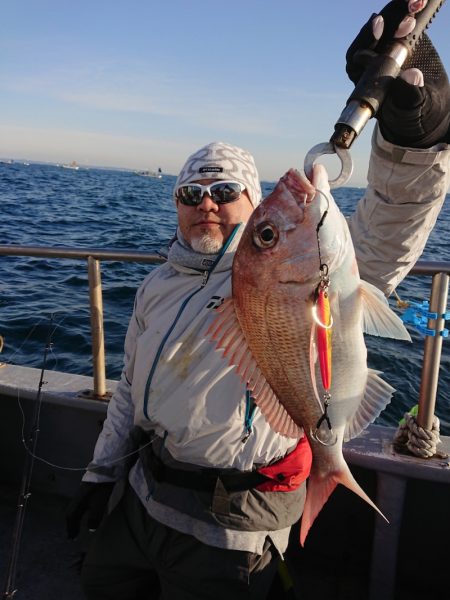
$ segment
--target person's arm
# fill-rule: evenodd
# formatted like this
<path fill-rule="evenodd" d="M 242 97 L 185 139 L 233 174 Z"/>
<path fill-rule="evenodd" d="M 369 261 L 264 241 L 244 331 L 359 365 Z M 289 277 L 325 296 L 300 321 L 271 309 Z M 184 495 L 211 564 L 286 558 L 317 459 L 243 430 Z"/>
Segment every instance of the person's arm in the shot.
<path fill-rule="evenodd" d="M 372 142 L 373 146 L 368 175 L 368 187 L 354 214 L 349 218 L 349 225 L 354 245 L 361 277 L 381 289 L 386 295 L 390 294 L 408 273 L 420 256 L 441 209 L 450 181 L 449 163 L 450 159 L 450 147 L 446 144 L 439 144 L 428 150 L 402 148 L 384 140 L 376 127 Z"/>
<path fill-rule="evenodd" d="M 85 514 L 87 527 L 91 530 L 95 530 L 99 525 L 105 514 L 109 500 L 116 482 L 125 476 L 130 464 L 127 455 L 136 449 L 136 441 L 133 435 L 134 408 L 131 398 L 131 383 L 133 375 L 136 341 L 142 329 L 138 314 L 138 292 L 133 313 L 129 325 L 125 341 L 124 366 L 120 381 L 110 401 L 105 422 L 96 444 L 93 458 L 88 467 L 77 492 L 66 510 L 66 522 L 67 534 L 70 539 L 76 538 L 79 533 L 82 520 Z"/>
<path fill-rule="evenodd" d="M 123 477 L 128 469 L 128 460 L 119 460 L 134 450 L 136 445 L 132 433 L 134 425 L 134 407 L 131 396 L 131 385 L 133 376 L 136 347 L 136 341 L 143 329 L 139 318 L 138 297 L 137 295 L 132 316 L 129 323 L 124 346 L 124 365 L 119 383 L 109 403 L 106 418 L 96 444 L 92 461 L 88 465 L 87 470 L 83 478 L 83 482 L 95 482 L 116 481 Z"/>
<path fill-rule="evenodd" d="M 373 135 L 367 190 L 349 224 L 356 251 L 361 277 L 377 286 L 388 296 L 413 266 L 421 254 L 441 208 L 449 185 L 449 169 L 450 151 L 448 146 L 450 117 L 450 87 L 444 67 L 430 40 L 424 36 L 399 77 L 393 82 L 388 96 L 376 116 L 378 122 Z M 385 38 L 403 37 L 414 24 L 408 9 L 412 4 L 404 0 L 395 0 L 386 5 L 379 15 L 373 15 L 361 30 L 347 52 L 347 73 L 354 83 L 358 81 L 368 63 L 382 48 Z"/>

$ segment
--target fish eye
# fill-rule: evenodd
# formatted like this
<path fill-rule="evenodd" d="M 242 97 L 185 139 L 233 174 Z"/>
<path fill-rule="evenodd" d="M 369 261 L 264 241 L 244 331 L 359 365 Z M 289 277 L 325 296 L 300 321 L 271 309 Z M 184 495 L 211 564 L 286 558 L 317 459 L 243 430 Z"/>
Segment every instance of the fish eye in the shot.
<path fill-rule="evenodd" d="M 277 228 L 273 224 L 269 222 L 263 222 L 254 229 L 253 236 L 253 240 L 256 246 L 263 248 L 269 248 L 275 245 L 278 240 L 279 236 Z"/>

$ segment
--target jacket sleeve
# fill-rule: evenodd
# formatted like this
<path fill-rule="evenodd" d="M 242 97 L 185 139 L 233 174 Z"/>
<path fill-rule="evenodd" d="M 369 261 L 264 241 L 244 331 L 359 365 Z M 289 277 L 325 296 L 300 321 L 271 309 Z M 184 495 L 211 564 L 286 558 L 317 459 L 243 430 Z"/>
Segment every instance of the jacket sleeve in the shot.
<path fill-rule="evenodd" d="M 372 140 L 372 150 L 368 175 L 368 187 L 355 212 L 349 219 L 349 225 L 354 244 L 361 277 L 379 288 L 388 296 L 407 274 L 421 255 L 444 201 L 449 184 L 449 172 L 450 148 L 447 144 L 439 144 L 429 149 L 413 149 L 396 146 L 384 140 L 376 125 Z"/>
<path fill-rule="evenodd" d="M 139 292 L 138 292 L 125 339 L 124 356 L 124 365 L 119 383 L 108 405 L 107 416 L 103 424 L 103 428 L 97 440 L 92 461 L 88 465 L 83 481 L 92 482 L 99 482 L 116 481 L 125 476 L 129 469 L 130 463 L 125 456 L 137 449 L 136 438 L 133 434 L 134 430 L 134 407 L 131 397 L 131 385 L 133 374 L 137 340 L 143 329 L 143 324 L 139 316 Z"/>

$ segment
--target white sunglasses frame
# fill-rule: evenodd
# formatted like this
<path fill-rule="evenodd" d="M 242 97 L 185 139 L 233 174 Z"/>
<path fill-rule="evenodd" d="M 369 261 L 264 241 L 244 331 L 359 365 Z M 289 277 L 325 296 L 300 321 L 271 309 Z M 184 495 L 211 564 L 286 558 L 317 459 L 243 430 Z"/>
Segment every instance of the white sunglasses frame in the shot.
<path fill-rule="evenodd" d="M 216 180 L 211 183 L 206 185 L 195 182 L 187 182 L 179 185 L 175 190 L 174 195 L 176 199 L 186 206 L 198 206 L 202 203 L 204 194 L 207 193 L 214 202 L 219 205 L 231 203 L 236 201 L 240 198 L 242 193 L 246 190 L 246 186 L 242 183 L 234 180 Z M 213 197 L 211 193 L 211 187 L 220 184 L 231 184 L 229 183 L 236 184 L 240 187 L 240 193 L 237 199 L 231 200 L 227 202 L 216 202 Z M 186 204 L 178 197 L 178 193 L 180 189 L 187 186 L 191 186 L 196 188 L 200 188 L 200 201 L 196 204 Z"/>

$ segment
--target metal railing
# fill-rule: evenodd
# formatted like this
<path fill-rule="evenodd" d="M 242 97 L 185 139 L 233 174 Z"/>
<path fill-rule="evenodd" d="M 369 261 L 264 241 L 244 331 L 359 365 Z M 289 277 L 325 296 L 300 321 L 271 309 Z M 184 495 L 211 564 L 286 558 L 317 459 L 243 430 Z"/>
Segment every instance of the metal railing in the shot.
<path fill-rule="evenodd" d="M 86 396 L 94 398 L 107 400 L 110 396 L 106 388 L 105 350 L 104 339 L 103 312 L 103 300 L 100 261 L 111 261 L 140 262 L 154 264 L 159 264 L 165 262 L 165 258 L 157 254 L 134 251 L 127 251 L 107 249 L 59 247 L 51 247 L 0 245 L 0 255 L 7 256 L 26 256 L 38 258 L 73 259 L 87 260 L 89 291 L 90 317 L 91 330 L 93 370 L 93 390 L 89 390 Z"/>
<path fill-rule="evenodd" d="M 11 245 L 0 245 L 0 256 L 24 256 L 66 259 L 82 259 L 87 261 L 89 289 L 93 368 L 93 389 L 90 397 L 98 399 L 108 399 L 109 395 L 106 388 L 102 290 L 100 261 L 117 261 L 159 264 L 165 262 L 165 258 L 159 255 L 145 252 L 87 248 L 21 246 Z M 425 429 L 431 429 L 435 408 L 440 365 L 445 317 L 448 295 L 450 268 L 450 262 L 437 262 L 419 261 L 409 273 L 421 276 L 432 276 L 432 281 L 429 308 L 430 315 L 436 313 L 437 318 L 428 320 L 427 328 L 435 334 L 425 336 L 424 355 L 419 396 L 419 409 L 417 417 L 418 424 Z"/>

